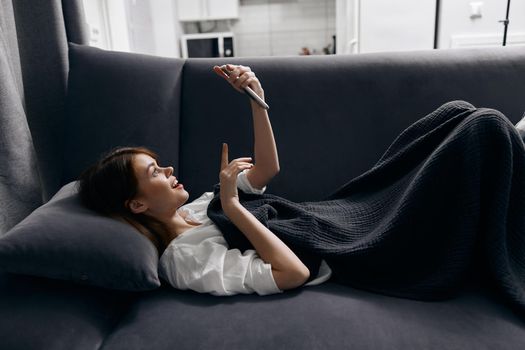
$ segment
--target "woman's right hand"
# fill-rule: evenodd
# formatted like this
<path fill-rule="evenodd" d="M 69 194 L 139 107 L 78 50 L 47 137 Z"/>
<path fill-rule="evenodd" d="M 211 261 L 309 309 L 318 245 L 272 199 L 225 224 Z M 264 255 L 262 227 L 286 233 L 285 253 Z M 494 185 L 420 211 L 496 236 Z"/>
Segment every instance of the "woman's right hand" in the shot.
<path fill-rule="evenodd" d="M 226 64 L 222 66 L 214 66 L 213 69 L 215 73 L 223 78 L 227 81 L 238 91 L 242 93 L 245 93 L 243 89 L 246 87 L 250 87 L 256 94 L 264 100 L 264 91 L 261 84 L 259 80 L 255 74 L 250 67 L 239 65 Z M 229 72 L 229 76 L 224 73 L 221 69 L 225 69 Z"/>
<path fill-rule="evenodd" d="M 221 161 L 221 168 L 219 176 L 220 180 L 220 197 L 222 206 L 225 211 L 231 206 L 240 203 L 239 200 L 237 188 L 237 177 L 239 173 L 246 169 L 252 168 L 253 166 L 251 157 L 244 157 L 235 159 L 228 163 L 228 145 L 223 142 Z"/>

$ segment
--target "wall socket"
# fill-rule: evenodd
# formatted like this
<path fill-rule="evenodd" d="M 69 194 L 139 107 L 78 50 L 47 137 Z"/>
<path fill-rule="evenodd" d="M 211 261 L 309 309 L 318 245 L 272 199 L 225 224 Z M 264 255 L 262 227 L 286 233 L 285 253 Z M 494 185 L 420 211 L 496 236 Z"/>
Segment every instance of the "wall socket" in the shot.
<path fill-rule="evenodd" d="M 482 14 L 483 2 L 470 2 L 471 11 L 469 12 L 471 13 L 470 16 L 471 19 L 481 18 L 482 16 Z"/>

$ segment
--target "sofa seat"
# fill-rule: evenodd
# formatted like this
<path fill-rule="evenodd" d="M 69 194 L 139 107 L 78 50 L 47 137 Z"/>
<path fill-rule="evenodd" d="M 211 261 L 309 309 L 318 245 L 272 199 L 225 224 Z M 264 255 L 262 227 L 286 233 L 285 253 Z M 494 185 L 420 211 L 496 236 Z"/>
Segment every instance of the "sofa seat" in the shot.
<path fill-rule="evenodd" d="M 201 349 L 340 349 L 344 348 L 367 349 L 525 349 L 525 324 L 494 292 L 471 282 L 455 299 L 429 302 L 396 298 L 368 292 L 331 282 L 271 296 L 243 295 L 219 297 L 174 289 L 168 286 L 149 292 L 136 293 L 114 291 L 81 286 L 66 282 L 2 273 L 0 277 L 0 306 L 3 311 L 0 321 L 0 338 L 5 349 Z"/>
<path fill-rule="evenodd" d="M 255 295 L 238 295 L 230 297 L 205 296 L 192 291 L 181 291 L 166 287 L 148 293 L 131 305 L 117 327 L 108 337 L 104 343 L 103 349 L 319 349 L 515 349 L 525 348 L 525 327 L 522 321 L 498 300 L 496 294 L 473 284 L 468 285 L 455 299 L 436 302 L 427 302 L 403 299 L 371 293 L 331 282 L 317 286 L 304 288 L 281 294 L 262 297 Z"/>
<path fill-rule="evenodd" d="M 66 350 L 81 349 L 99 349 L 105 339 L 112 331 L 135 297 L 134 293 L 127 293 L 84 286 L 57 280 L 4 273 L 0 273 L 0 310 L 2 310 L 0 318 L 0 349 L 16 350 L 21 349 L 62 349 Z"/>

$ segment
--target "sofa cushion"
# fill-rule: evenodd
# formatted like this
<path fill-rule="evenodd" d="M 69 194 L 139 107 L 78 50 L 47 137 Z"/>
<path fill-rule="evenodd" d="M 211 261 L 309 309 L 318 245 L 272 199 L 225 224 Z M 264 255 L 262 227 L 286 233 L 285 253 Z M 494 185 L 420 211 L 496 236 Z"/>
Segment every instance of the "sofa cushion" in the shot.
<path fill-rule="evenodd" d="M 76 179 L 82 171 L 110 149 L 119 146 L 144 146 L 154 150 L 165 163 L 173 166 L 178 173 L 180 90 L 184 61 L 180 59 L 158 57 L 131 53 L 108 51 L 83 45 L 69 44 L 69 62 L 70 66 L 66 102 L 66 117 L 62 185 Z"/>
<path fill-rule="evenodd" d="M 500 349 L 525 349 L 525 330 L 522 320 L 500 301 L 495 293 L 471 284 L 454 299 L 435 302 L 427 302 L 396 298 L 359 290 L 330 282 L 318 286 L 308 287 L 270 296 L 242 295 L 219 297 L 188 291 L 179 291 L 164 287 L 145 293 L 142 298 L 133 304 L 116 329 L 106 340 L 102 349 L 158 349 L 284 349 L 459 349 L 463 350 Z"/>
<path fill-rule="evenodd" d="M 77 189 L 76 182 L 72 182 L 61 189 L 49 202 L 37 209 L 0 239 L 0 267 L 8 272 L 68 280 L 90 285 L 114 289 L 138 291 L 154 289 L 161 285 L 157 274 L 158 254 L 153 244 L 130 225 L 95 213 L 87 209 L 81 204 Z"/>

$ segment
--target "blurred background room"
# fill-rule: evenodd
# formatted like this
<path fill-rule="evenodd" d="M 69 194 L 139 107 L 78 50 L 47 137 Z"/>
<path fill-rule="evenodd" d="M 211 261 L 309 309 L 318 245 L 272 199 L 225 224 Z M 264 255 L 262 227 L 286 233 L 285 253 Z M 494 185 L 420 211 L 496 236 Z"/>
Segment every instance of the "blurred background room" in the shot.
<path fill-rule="evenodd" d="M 85 14 L 90 30 L 90 45 L 106 49 L 172 57 L 225 57 L 354 54 L 385 51 L 402 51 L 426 49 L 447 49 L 463 47 L 503 46 L 505 22 L 508 18 L 506 45 L 525 45 L 525 0 L 491 0 L 479 1 L 457 0 L 213 0 L 84 0 Z"/>

